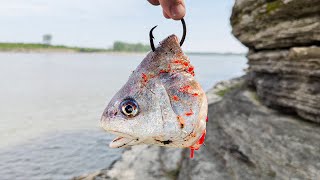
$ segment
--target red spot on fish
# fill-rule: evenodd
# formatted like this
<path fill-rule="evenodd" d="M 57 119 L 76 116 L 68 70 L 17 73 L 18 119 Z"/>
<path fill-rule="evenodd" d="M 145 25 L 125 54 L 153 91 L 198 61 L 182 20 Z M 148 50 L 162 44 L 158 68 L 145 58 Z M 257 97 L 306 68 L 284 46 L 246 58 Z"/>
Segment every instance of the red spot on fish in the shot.
<path fill-rule="evenodd" d="M 194 67 L 192 66 L 191 65 L 188 69 L 188 73 L 189 71 L 190 73 L 194 71 Z"/>
<path fill-rule="evenodd" d="M 185 113 L 186 116 L 190 116 L 194 114 L 191 108 L 190 111 L 190 112 Z"/>
<path fill-rule="evenodd" d="M 198 96 L 200 94 L 196 93 L 191 94 L 194 96 Z"/>
<path fill-rule="evenodd" d="M 173 63 L 180 64 L 180 61 L 182 60 L 174 60 Z"/>
<path fill-rule="evenodd" d="M 206 122 L 208 122 L 208 115 L 206 118 Z"/>
<path fill-rule="evenodd" d="M 182 87 L 178 90 L 181 92 L 187 93 L 191 90 L 191 86 L 187 85 Z"/>
<path fill-rule="evenodd" d="M 173 63 L 178 64 L 184 65 L 185 66 L 189 66 L 189 62 L 186 61 L 181 59 L 177 59 L 179 60 L 174 60 Z"/>
<path fill-rule="evenodd" d="M 158 72 L 161 73 L 168 73 L 168 70 L 162 69 Z"/>
<path fill-rule="evenodd" d="M 180 100 L 178 96 L 175 95 L 172 97 L 174 101 L 179 101 Z"/>
<path fill-rule="evenodd" d="M 187 70 L 187 72 L 193 76 L 195 76 L 194 69 L 195 68 L 191 65 L 190 65 Z"/>
<path fill-rule="evenodd" d="M 148 80 L 148 78 L 146 74 L 142 73 L 142 78 L 144 83 L 145 81 L 145 84 Z"/>

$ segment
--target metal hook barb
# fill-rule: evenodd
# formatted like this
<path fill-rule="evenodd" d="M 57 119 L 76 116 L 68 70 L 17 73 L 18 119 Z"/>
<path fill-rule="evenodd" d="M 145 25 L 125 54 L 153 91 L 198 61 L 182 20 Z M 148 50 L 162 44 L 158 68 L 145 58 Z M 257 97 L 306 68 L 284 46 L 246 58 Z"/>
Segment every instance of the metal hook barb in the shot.
<path fill-rule="evenodd" d="M 182 17 L 181 21 L 183 26 L 183 34 L 180 42 L 180 46 L 182 46 L 185 40 L 187 30 L 186 28 L 186 24 L 184 19 Z M 154 42 L 153 41 L 154 37 L 152 33 L 153 31 L 157 26 L 155 26 L 150 30 L 149 34 L 150 42 L 150 44 L 152 51 L 156 51 L 155 50 Z"/>

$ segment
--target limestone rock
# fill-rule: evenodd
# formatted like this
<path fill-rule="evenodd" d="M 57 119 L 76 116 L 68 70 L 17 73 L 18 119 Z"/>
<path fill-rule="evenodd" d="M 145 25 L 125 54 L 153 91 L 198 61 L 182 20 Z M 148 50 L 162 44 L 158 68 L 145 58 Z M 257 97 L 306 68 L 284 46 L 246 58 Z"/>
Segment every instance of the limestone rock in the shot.
<path fill-rule="evenodd" d="M 231 179 L 243 179 L 247 180 L 266 179 L 305 179 L 316 180 L 320 179 L 320 125 L 303 121 L 297 117 L 280 114 L 276 111 L 267 108 L 258 101 L 255 92 L 244 89 L 239 89 L 227 95 L 219 102 L 209 105 L 209 120 L 207 127 L 206 146 L 198 152 L 196 158 L 192 159 L 184 158 L 178 179 L 185 180 L 208 179 L 226 180 Z"/>
<path fill-rule="evenodd" d="M 208 104 L 211 104 L 219 101 L 222 100 L 223 96 L 223 94 L 227 92 L 228 90 L 232 89 L 232 88 L 245 83 L 245 81 L 244 77 L 237 77 L 239 78 L 230 79 L 232 80 L 221 81 L 216 84 L 210 89 L 208 90 L 206 94 L 208 102 Z"/>
<path fill-rule="evenodd" d="M 142 179 L 155 180 L 170 180 L 175 179 L 179 172 L 183 156 L 182 155 L 182 149 L 167 148 L 155 146 L 139 145 L 141 146 L 134 146 L 130 149 L 124 152 L 120 160 L 116 161 L 112 166 L 108 168 L 92 174 L 84 175 L 75 178 L 72 180 L 107 180 L 111 179 L 124 180 L 138 180 Z"/>
<path fill-rule="evenodd" d="M 301 46 L 320 45 L 320 0 L 236 0 L 231 17 L 231 23 L 233 27 L 232 33 L 244 44 L 252 49 L 260 50 L 263 49 L 269 49 L 288 48 L 296 46 Z"/>
<path fill-rule="evenodd" d="M 258 96 L 264 104 L 270 107 L 275 108 L 283 112 L 295 113 L 307 120 L 320 123 L 320 0 L 236 0 L 231 18 L 231 23 L 233 27 L 233 34 L 245 45 L 250 49 L 248 56 L 249 61 L 248 82 L 256 88 Z"/>
<path fill-rule="evenodd" d="M 265 104 L 271 107 L 296 113 L 305 119 L 320 123 L 320 47 L 302 47 L 298 48 L 292 48 L 288 50 L 277 50 L 253 52 L 249 53 L 248 57 L 250 66 L 248 79 L 251 84 L 255 86 L 259 97 Z"/>

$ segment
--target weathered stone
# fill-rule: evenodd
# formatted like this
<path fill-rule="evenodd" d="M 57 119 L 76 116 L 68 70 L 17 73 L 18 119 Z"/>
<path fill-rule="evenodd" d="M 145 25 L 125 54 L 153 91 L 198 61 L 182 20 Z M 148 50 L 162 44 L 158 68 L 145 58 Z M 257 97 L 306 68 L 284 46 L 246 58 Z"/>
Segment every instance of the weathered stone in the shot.
<path fill-rule="evenodd" d="M 92 174 L 84 175 L 74 178 L 74 180 L 106 180 L 110 179 L 125 180 L 138 180 L 142 179 L 155 180 L 170 180 L 175 179 L 178 175 L 180 168 L 182 160 L 182 149 L 167 148 L 155 146 L 139 145 L 141 146 L 133 146 L 131 149 L 124 152 L 120 160 L 116 161 L 112 166 L 108 168 Z"/>
<path fill-rule="evenodd" d="M 294 112 L 305 119 L 320 123 L 320 0 L 236 0 L 233 10 L 231 21 L 233 28 L 233 33 L 244 45 L 248 46 L 250 50 L 248 56 L 249 61 L 248 82 L 256 88 L 258 96 L 264 104 L 270 107 L 279 109 L 284 112 Z"/>
<path fill-rule="evenodd" d="M 207 96 L 208 104 L 214 103 L 220 101 L 223 97 L 224 94 L 231 90 L 235 87 L 239 86 L 245 83 L 245 81 L 244 77 L 238 77 L 240 78 L 235 78 L 230 80 L 222 81 L 221 81 L 214 85 L 211 89 L 207 91 L 206 96 Z"/>
<path fill-rule="evenodd" d="M 303 121 L 297 117 L 280 114 L 276 111 L 267 108 L 260 104 L 254 91 L 250 91 L 246 89 L 239 89 L 227 95 L 220 102 L 209 105 L 209 121 L 207 126 L 206 147 L 202 148 L 194 159 L 184 158 L 178 179 L 184 180 L 209 179 L 225 180 L 232 179 L 243 179 L 247 180 L 268 179 L 305 179 L 316 180 L 320 179 L 320 125 Z"/>
<path fill-rule="evenodd" d="M 320 45 L 320 0 L 243 0 L 236 0 L 231 17 L 231 23 L 233 27 L 232 33 L 244 44 L 249 47 L 256 50 L 267 49 L 271 49 L 288 48 L 296 46 L 301 46 Z"/>
<path fill-rule="evenodd" d="M 248 56 L 250 66 L 248 79 L 250 84 L 255 85 L 258 95 L 265 104 L 271 107 L 293 112 L 295 112 L 305 119 L 320 123 L 320 47 L 303 47 L 299 48 L 292 48 L 288 50 L 279 50 L 251 52 Z"/>

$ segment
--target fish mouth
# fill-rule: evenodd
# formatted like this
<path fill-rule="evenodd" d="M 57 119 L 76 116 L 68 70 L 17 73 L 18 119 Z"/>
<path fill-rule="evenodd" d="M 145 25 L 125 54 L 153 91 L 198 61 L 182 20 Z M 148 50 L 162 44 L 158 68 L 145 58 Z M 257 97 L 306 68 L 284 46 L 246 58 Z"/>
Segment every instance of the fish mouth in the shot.
<path fill-rule="evenodd" d="M 112 148 L 119 148 L 135 145 L 139 143 L 140 143 L 139 138 L 135 138 L 127 134 L 122 133 L 115 131 L 110 132 L 117 135 L 117 137 L 110 142 L 109 147 Z"/>
<path fill-rule="evenodd" d="M 133 139 L 128 138 L 124 137 L 119 137 L 121 136 L 117 137 L 112 141 L 110 142 L 109 147 L 112 148 L 120 148 L 125 147 L 131 145 L 129 144 L 135 140 Z"/>

